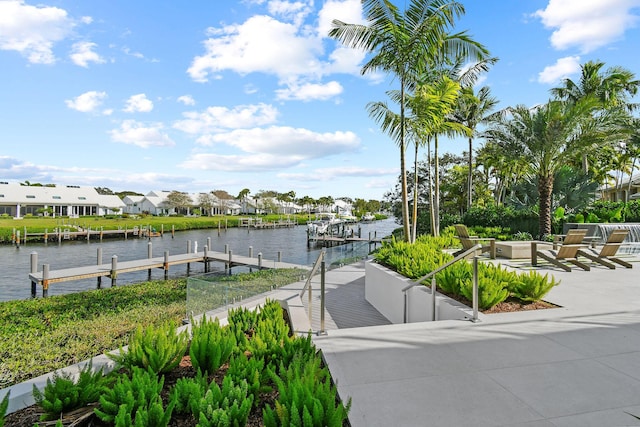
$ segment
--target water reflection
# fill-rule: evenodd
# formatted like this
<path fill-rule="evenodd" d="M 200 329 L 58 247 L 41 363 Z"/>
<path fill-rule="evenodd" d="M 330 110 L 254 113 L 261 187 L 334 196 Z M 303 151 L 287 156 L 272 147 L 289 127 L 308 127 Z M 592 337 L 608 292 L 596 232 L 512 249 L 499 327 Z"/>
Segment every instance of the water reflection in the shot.
<path fill-rule="evenodd" d="M 152 257 L 161 257 L 167 250 L 171 255 L 186 253 L 190 240 L 192 249 L 196 246 L 201 252 L 210 238 L 211 250 L 224 252 L 226 245 L 234 254 L 248 256 L 251 246 L 254 256 L 262 252 L 263 259 L 276 260 L 280 251 L 283 262 L 310 265 L 317 259 L 319 248 L 307 248 L 306 226 L 298 226 L 290 228 L 257 230 L 242 228 L 231 228 L 227 230 L 197 230 L 177 232 L 172 240 L 170 233 L 150 240 L 136 238 L 127 240 L 81 241 L 41 244 L 27 244 L 16 248 L 12 246 L 0 246 L 0 301 L 30 298 L 30 283 L 28 277 L 31 253 L 35 251 L 38 255 L 38 270 L 42 271 L 42 264 L 49 264 L 51 270 L 91 265 L 97 263 L 98 248 L 102 249 L 102 264 L 110 264 L 113 254 L 119 258 L 117 262 L 147 258 L 151 242 Z M 393 219 L 369 223 L 354 224 L 356 234 L 360 226 L 362 238 L 376 233 L 379 238 L 390 234 L 397 226 Z M 49 289 L 49 296 L 96 288 L 97 279 L 88 279 L 79 281 L 52 284 Z M 118 275 L 118 285 L 147 280 L 147 270 Z M 187 265 L 170 267 L 169 277 L 185 276 Z M 194 262 L 189 268 L 192 275 L 203 271 L 203 264 Z M 163 270 L 153 270 L 151 279 L 162 279 L 164 275 Z M 103 287 L 110 285 L 110 279 L 106 278 L 102 280 Z M 335 251 L 347 250 L 345 247 L 335 247 Z M 37 292 L 41 295 L 41 287 Z M 221 265 L 216 267 L 222 269 Z"/>

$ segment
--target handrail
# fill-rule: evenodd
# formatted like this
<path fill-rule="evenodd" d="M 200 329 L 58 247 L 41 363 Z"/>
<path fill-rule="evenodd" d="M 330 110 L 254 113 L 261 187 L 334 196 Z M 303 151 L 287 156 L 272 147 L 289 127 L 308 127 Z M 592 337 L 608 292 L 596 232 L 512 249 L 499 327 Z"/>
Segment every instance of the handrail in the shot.
<path fill-rule="evenodd" d="M 311 281 L 317 270 L 320 266 L 326 254 L 326 250 L 323 249 L 317 259 L 313 267 L 303 288 L 300 294 L 300 298 L 302 298 L 306 290 L 310 285 Z"/>
<path fill-rule="evenodd" d="M 419 285 L 425 280 L 432 277 L 431 291 L 432 299 L 432 320 L 436 321 L 436 287 L 435 274 L 441 271 L 478 250 L 482 248 L 482 244 L 477 244 L 453 258 L 454 259 L 439 267 L 435 270 L 429 273 L 410 285 L 402 289 L 404 293 L 404 322 L 408 323 L 408 296 L 407 291 L 412 288 Z M 473 312 L 472 322 L 478 322 L 478 256 L 474 257 L 473 272 L 472 308 Z"/>
<path fill-rule="evenodd" d="M 466 257 L 472 253 L 482 248 L 482 244 L 477 244 L 472 247 L 464 252 L 455 257 L 454 259 L 439 267 L 435 270 L 429 273 L 416 281 L 410 285 L 402 289 L 403 292 L 405 292 L 409 289 L 416 286 L 420 285 L 423 281 L 436 274 L 453 264 L 457 262 Z"/>

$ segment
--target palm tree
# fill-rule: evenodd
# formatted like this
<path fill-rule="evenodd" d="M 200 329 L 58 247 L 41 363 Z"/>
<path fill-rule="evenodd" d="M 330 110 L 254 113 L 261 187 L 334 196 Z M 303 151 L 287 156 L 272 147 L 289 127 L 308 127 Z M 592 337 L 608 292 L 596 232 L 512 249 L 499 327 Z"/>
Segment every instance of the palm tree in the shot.
<path fill-rule="evenodd" d="M 622 67 L 616 66 L 603 70 L 604 62 L 598 61 L 589 61 L 581 66 L 581 74 L 579 82 L 566 78 L 560 87 L 551 89 L 551 94 L 559 99 L 574 103 L 589 97 L 594 97 L 598 102 L 601 109 L 620 108 L 631 113 L 639 105 L 629 101 L 635 95 L 640 87 L 640 80 L 636 79 L 634 73 Z M 583 168 L 586 173 L 589 169 L 588 153 L 597 151 L 587 145 L 584 152 L 578 153 L 582 158 Z"/>
<path fill-rule="evenodd" d="M 532 172 L 536 176 L 539 198 L 540 234 L 551 234 L 551 198 L 554 176 L 561 167 L 568 163 L 576 151 L 580 151 L 584 146 L 594 145 L 608 136 L 619 132 L 619 110 L 608 110 L 597 116 L 592 113 L 600 108 L 598 101 L 591 96 L 574 103 L 554 100 L 531 109 L 521 105 L 504 111 L 501 117 L 496 119 L 484 134 L 486 138 L 502 147 L 509 155 L 522 157 L 528 161 Z"/>
<path fill-rule="evenodd" d="M 329 36 L 353 48 L 362 49 L 372 54 L 371 58 L 362 66 L 361 73 L 380 71 L 392 74 L 398 78 L 400 87 L 400 123 L 399 136 L 402 210 L 404 237 L 407 242 L 410 238 L 407 182 L 405 158 L 406 143 L 405 134 L 405 95 L 407 90 L 411 90 L 421 73 L 428 69 L 433 68 L 451 58 L 466 58 L 481 60 L 488 56 L 487 50 L 481 45 L 473 41 L 465 32 L 449 33 L 455 22 L 464 12 L 463 6 L 456 1 L 438 0 L 413 0 L 403 14 L 390 0 L 362 0 L 363 11 L 368 23 L 367 25 L 345 23 L 335 19 Z"/>
<path fill-rule="evenodd" d="M 475 94 L 472 86 L 463 87 L 458 100 L 458 104 L 452 115 L 452 120 L 465 126 L 470 129 L 472 133 L 468 138 L 469 149 L 468 154 L 467 200 L 467 210 L 471 208 L 473 196 L 473 140 L 478 134 L 477 126 L 488 122 L 489 114 L 494 109 L 498 102 L 496 98 L 492 97 L 488 86 L 484 86 Z"/>

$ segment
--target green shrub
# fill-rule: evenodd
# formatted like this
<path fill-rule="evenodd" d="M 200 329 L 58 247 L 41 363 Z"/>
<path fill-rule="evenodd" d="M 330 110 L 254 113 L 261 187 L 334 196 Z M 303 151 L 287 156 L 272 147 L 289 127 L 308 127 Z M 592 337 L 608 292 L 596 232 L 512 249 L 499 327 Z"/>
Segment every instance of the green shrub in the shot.
<path fill-rule="evenodd" d="M 263 409 L 263 422 L 266 427 L 279 426 L 318 426 L 341 427 L 346 419 L 351 404 L 350 400 L 346 406 L 338 402 L 336 389 L 331 383 L 329 373 L 326 368 L 321 368 L 321 360 L 318 356 L 308 359 L 296 357 L 288 367 L 280 366 L 280 377 L 272 371 L 271 376 L 279 392 L 278 398 L 275 403 L 275 409 L 268 405 Z"/>
<path fill-rule="evenodd" d="M 505 283 L 497 282 L 485 277 L 478 277 L 478 307 L 482 310 L 487 310 L 499 303 L 503 302 L 509 295 L 509 291 L 505 288 Z M 470 301 L 472 301 L 472 289 L 473 283 L 472 282 L 466 282 L 461 284 L 461 294 Z"/>
<path fill-rule="evenodd" d="M 195 378 L 179 378 L 170 393 L 170 397 L 176 404 L 174 409 L 176 413 L 185 414 L 192 414 L 196 416 L 199 414 L 201 400 L 204 396 L 208 387 L 208 381 L 206 376 L 203 376 L 199 370 Z"/>
<path fill-rule="evenodd" d="M 533 236 L 528 232 L 519 231 L 511 236 L 512 241 L 513 240 L 522 241 L 526 241 L 533 240 Z"/>
<path fill-rule="evenodd" d="M 10 391 L 9 390 L 0 403 L 0 427 L 4 427 L 5 423 L 5 418 L 8 407 L 10 395 Z"/>
<path fill-rule="evenodd" d="M 149 324 L 144 330 L 140 324 L 130 338 L 128 348 L 125 352 L 121 347 L 119 355 L 109 355 L 109 357 L 120 365 L 130 370 L 134 366 L 140 367 L 145 369 L 149 368 L 156 373 L 163 373 L 168 372 L 175 368 L 180 362 L 182 358 L 186 353 L 188 345 L 188 337 L 187 332 L 177 333 L 177 328 L 174 322 L 168 322 L 158 327 Z"/>
<path fill-rule="evenodd" d="M 422 277 L 453 258 L 450 254 L 442 252 L 438 242 L 429 240 L 425 237 L 412 244 L 394 239 L 383 242 L 382 246 L 374 255 L 375 259 L 382 264 L 393 269 L 408 278 L 415 279 Z"/>
<path fill-rule="evenodd" d="M 176 404 L 175 398 L 169 402 L 166 409 L 162 406 L 161 393 L 164 382 L 164 377 L 159 377 L 150 367 L 147 371 L 134 365 L 131 378 L 126 375 L 120 375 L 113 387 L 106 390 L 99 398 L 100 406 L 93 411 L 101 420 L 107 423 L 126 426 L 131 425 L 152 427 L 157 426 L 166 426 L 171 417 L 171 413 Z"/>
<path fill-rule="evenodd" d="M 574 222 L 579 223 L 584 223 L 585 221 L 584 215 L 581 213 L 577 213 L 574 218 Z"/>
<path fill-rule="evenodd" d="M 213 381 L 201 402 L 198 426 L 204 427 L 245 426 L 253 403 L 253 395 L 249 394 L 247 384 L 244 380 L 236 384 L 230 377 L 225 376 L 222 383 L 222 389 Z"/>
<path fill-rule="evenodd" d="M 530 302 L 539 301 L 555 286 L 559 284 L 553 277 L 549 278 L 548 273 L 543 276 L 537 272 L 531 270 L 528 274 L 526 273 L 520 275 L 518 281 L 510 289 L 512 295 L 522 301 Z"/>
<path fill-rule="evenodd" d="M 600 218 L 595 214 L 594 213 L 590 213 L 587 215 L 586 222 L 589 223 L 598 223 L 600 222 Z"/>
<path fill-rule="evenodd" d="M 263 358 L 254 357 L 248 358 L 243 352 L 236 356 L 232 357 L 229 363 L 229 367 L 225 375 L 229 377 L 236 383 L 246 380 L 248 388 L 248 393 L 254 396 L 254 401 L 256 401 L 260 393 L 268 393 L 273 389 L 268 385 L 269 377 L 265 367 L 265 362 Z"/>
<path fill-rule="evenodd" d="M 201 322 L 192 322 L 192 337 L 189 352 L 193 367 L 198 370 L 203 372 L 213 373 L 219 369 L 229 358 L 236 345 L 236 341 L 235 337 L 230 329 L 225 327 L 221 327 L 217 318 L 214 320 L 207 320 L 207 316 L 203 316 Z"/>
<path fill-rule="evenodd" d="M 471 264 L 463 261 L 455 263 L 436 274 L 436 279 L 437 287 L 441 289 L 445 293 L 452 295 L 461 295 L 460 287 L 467 282 L 471 283 L 473 275 L 473 270 Z"/>
<path fill-rule="evenodd" d="M 90 403 L 97 402 L 101 394 L 106 390 L 111 382 L 111 378 L 103 376 L 103 369 L 92 373 L 92 366 L 89 362 L 80 372 L 76 381 L 70 373 L 54 374 L 52 379 L 47 379 L 46 384 L 42 392 L 33 384 L 33 395 L 36 403 L 45 411 L 40 420 L 53 420 L 60 417 L 64 413 L 85 406 Z"/>

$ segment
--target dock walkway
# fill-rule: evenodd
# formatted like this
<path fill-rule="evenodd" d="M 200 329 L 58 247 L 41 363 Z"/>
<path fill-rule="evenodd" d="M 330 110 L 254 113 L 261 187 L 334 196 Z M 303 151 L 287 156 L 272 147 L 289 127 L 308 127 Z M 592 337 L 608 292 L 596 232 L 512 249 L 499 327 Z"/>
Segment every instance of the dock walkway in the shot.
<path fill-rule="evenodd" d="M 213 262 L 222 262 L 229 268 L 236 266 L 243 266 L 261 269 L 280 269 L 295 268 L 308 269 L 307 266 L 272 260 L 263 259 L 260 255 L 256 257 L 250 257 L 215 251 L 202 251 L 197 252 L 174 255 L 169 255 L 167 251 L 164 256 L 121 262 L 117 262 L 117 256 L 113 256 L 111 264 L 99 264 L 48 271 L 48 266 L 43 267 L 42 271 L 34 271 L 37 265 L 37 254 L 35 263 L 32 259 L 32 271 L 29 275 L 32 288 L 32 296 L 35 297 L 37 285 L 41 285 L 43 289 L 43 296 L 47 296 L 50 284 L 93 278 L 110 277 L 114 286 L 119 274 L 131 272 L 156 269 L 163 269 L 167 278 L 170 266 L 199 262 L 207 264 Z"/>

